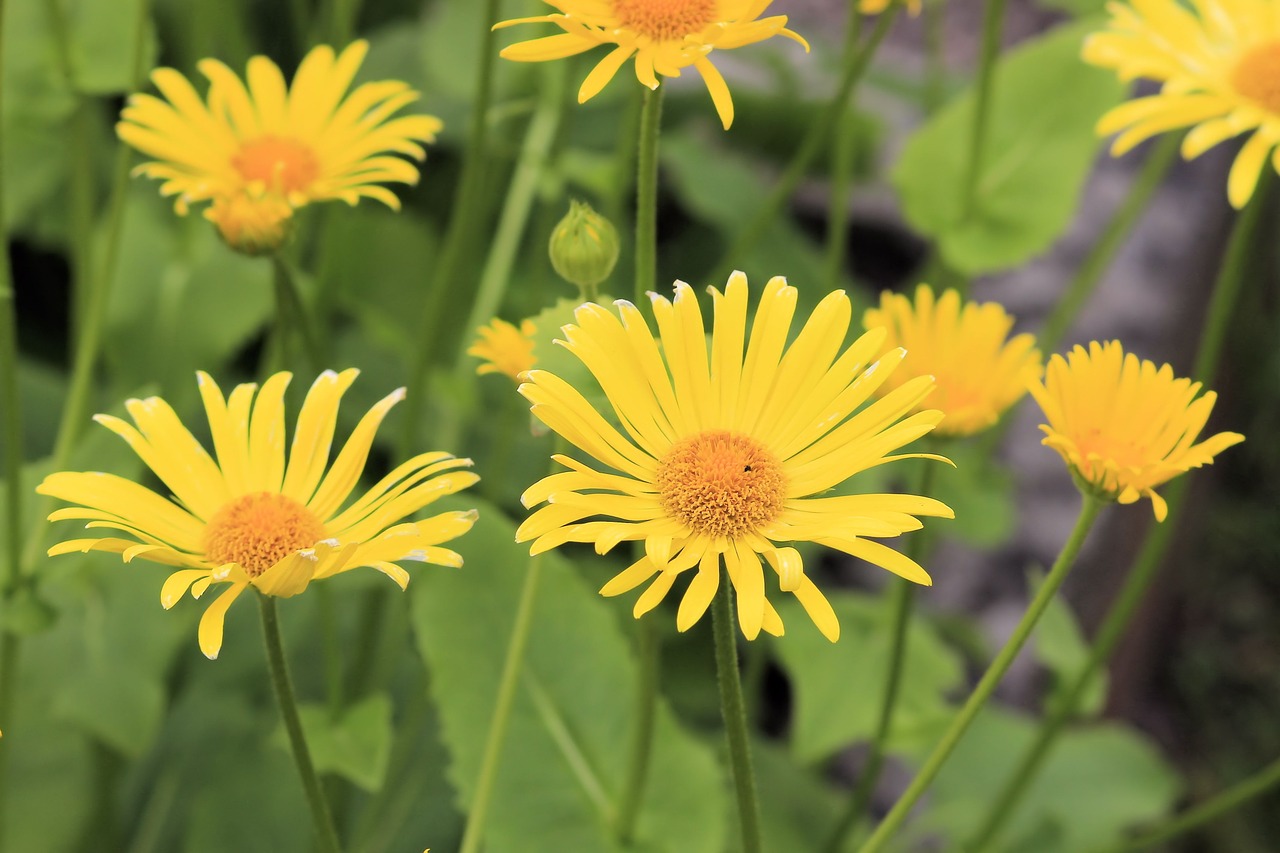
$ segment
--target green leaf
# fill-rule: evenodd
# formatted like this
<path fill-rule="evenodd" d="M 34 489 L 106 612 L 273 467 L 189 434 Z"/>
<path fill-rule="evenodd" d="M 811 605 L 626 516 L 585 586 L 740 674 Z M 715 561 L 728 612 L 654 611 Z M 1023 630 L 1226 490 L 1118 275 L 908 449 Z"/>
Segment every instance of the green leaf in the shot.
<path fill-rule="evenodd" d="M 1047 249 L 1069 224 L 1099 143 L 1093 128 L 1101 114 L 1120 101 L 1125 89 L 1112 72 L 1085 65 L 1079 58 L 1081 40 L 1095 25 L 1087 22 L 1064 26 L 1003 56 L 996 70 L 984 160 L 978 180 L 974 212 L 966 219 L 962 214 L 962 191 L 974 105 L 972 89 L 949 104 L 909 140 L 891 177 L 901 194 L 906 216 L 914 227 L 936 240 L 945 262 L 958 271 L 972 275 L 1014 267 Z"/>
<path fill-rule="evenodd" d="M 137 51 L 139 7 L 149 0 L 75 0 L 70 7 L 70 63 L 75 87 L 86 94 L 103 95 L 129 91 L 141 82 L 134 78 L 133 68 Z M 154 28 L 149 19 L 143 30 L 142 37 L 144 41 L 141 69 L 151 69 L 155 64 L 158 51 Z"/>
<path fill-rule="evenodd" d="M 568 562 L 553 553 L 543 557 L 529 642 L 485 827 L 485 848 L 493 853 L 573 850 L 577 853 L 619 850 L 610 826 L 622 785 L 634 711 L 636 663 L 619 627 L 618 602 L 601 599 Z M 431 688 L 442 718 L 442 737 L 453 758 L 449 773 L 464 806 L 471 802 L 520 590 L 530 567 L 527 546 L 515 544 L 513 524 L 492 507 L 480 505 L 480 519 L 470 533 L 452 545 L 466 557 L 462 570 L 432 568 L 417 574 L 410 588 L 412 617 L 420 649 L 432 672 Z M 659 702 L 649 780 L 636 832 L 639 848 L 719 852 L 725 843 L 726 802 L 723 775 L 708 750 L 679 726 L 664 701 Z M 607 580 L 608 570 L 593 569 L 591 584 Z M 451 499 L 452 507 L 475 506 L 480 501 Z"/>
<path fill-rule="evenodd" d="M 853 593 L 835 593 L 827 595 L 841 623 L 840 642 L 831 645 L 815 628 L 798 603 L 788 595 L 776 604 L 788 630 L 785 637 L 773 644 L 792 681 L 795 697 L 791 747 L 799 761 L 817 761 L 856 741 L 869 738 L 875 731 L 887 675 L 892 614 L 887 595 L 881 599 Z M 899 746 L 932 739 L 933 733 L 952 715 L 943 695 L 961 683 L 962 667 L 956 655 L 940 642 L 925 620 L 912 619 L 891 742 Z"/>
<path fill-rule="evenodd" d="M 392 737 L 392 707 L 390 697 L 378 693 L 344 709 L 341 715 L 335 719 L 330 713 L 328 707 L 320 704 L 302 704 L 298 709 L 317 771 L 338 773 L 371 793 L 382 787 L 390 756 Z M 289 750 L 285 732 L 282 727 L 274 738 L 281 749 Z"/>
<path fill-rule="evenodd" d="M 977 547 L 994 547 L 1006 542 L 1015 530 L 1017 513 L 1014 497 L 1013 479 L 1009 471 L 995 463 L 990 454 L 984 453 L 976 442 L 951 441 L 936 450 L 954 462 L 954 467 L 934 462 L 926 462 L 935 466 L 934 481 L 930 496 L 942 501 L 955 511 L 955 521 L 945 523 L 940 529 L 945 535 L 953 536 Z"/>
<path fill-rule="evenodd" d="M 122 754 L 134 758 L 139 757 L 151 743 L 163 716 L 165 697 L 161 684 L 130 667 L 98 662 L 84 669 L 74 669 L 64 675 L 65 681 L 54 703 L 53 712 L 83 729 Z"/>
<path fill-rule="evenodd" d="M 838 817 L 843 794 L 834 791 L 817 773 L 799 765 L 782 749 L 774 743 L 758 740 L 751 743 L 753 766 L 759 792 L 761 829 L 764 849 L 778 851 L 816 851 L 824 849 Z"/>
<path fill-rule="evenodd" d="M 1070 606 L 1062 595 L 1055 595 L 1036 626 L 1032 639 L 1036 659 L 1049 670 L 1052 682 L 1045 706 L 1052 708 L 1064 699 L 1065 692 L 1072 684 L 1086 662 L 1090 651 Z M 1085 691 L 1076 710 L 1077 714 L 1094 715 L 1101 711 L 1107 693 L 1107 679 L 1105 670 L 1094 675 Z M 1043 570 L 1034 569 L 1028 573 L 1031 594 L 1036 594 L 1043 582 Z"/>
<path fill-rule="evenodd" d="M 126 386 L 154 381 L 168 400 L 175 393 L 195 396 L 194 369 L 201 368 L 217 374 L 219 367 L 260 332 L 272 313 L 271 269 L 268 259 L 243 257 L 222 244 L 212 224 L 197 213 L 178 218 L 169 201 L 159 199 L 153 186 L 138 186 L 127 203 L 119 260 L 108 312 L 104 356 Z"/>
<path fill-rule="evenodd" d="M 1182 783 L 1147 739 L 1126 726 L 1108 723 L 1063 732 L 1038 775 L 1030 784 L 1017 811 L 1008 822 L 997 850 L 1066 853 L 1091 849 L 1111 841 L 1126 828 L 1165 815 L 1176 802 Z M 1029 745 L 1039 724 L 1036 720 L 998 708 L 989 708 L 979 715 L 932 785 L 930 809 L 910 828 L 913 839 L 941 835 L 950 842 L 943 849 L 958 849 L 977 829 L 1017 761 Z"/>

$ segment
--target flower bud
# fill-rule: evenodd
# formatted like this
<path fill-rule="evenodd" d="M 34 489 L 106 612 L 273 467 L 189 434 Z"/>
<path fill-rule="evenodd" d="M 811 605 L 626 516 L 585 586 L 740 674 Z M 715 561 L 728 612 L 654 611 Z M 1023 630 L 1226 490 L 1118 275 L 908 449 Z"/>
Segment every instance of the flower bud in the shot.
<path fill-rule="evenodd" d="M 607 219 L 596 212 L 587 203 L 574 200 L 567 215 L 553 229 L 549 244 L 549 252 L 552 265 L 560 276 L 579 287 L 589 296 L 611 273 L 618 259 L 621 244 L 616 229 Z"/>
<path fill-rule="evenodd" d="M 235 251 L 251 256 L 257 256 L 274 252 L 281 247 L 291 234 L 293 225 L 293 208 L 284 200 L 273 194 L 256 196 L 245 193 L 216 197 L 203 215 L 216 225 L 219 234 L 227 245 Z"/>

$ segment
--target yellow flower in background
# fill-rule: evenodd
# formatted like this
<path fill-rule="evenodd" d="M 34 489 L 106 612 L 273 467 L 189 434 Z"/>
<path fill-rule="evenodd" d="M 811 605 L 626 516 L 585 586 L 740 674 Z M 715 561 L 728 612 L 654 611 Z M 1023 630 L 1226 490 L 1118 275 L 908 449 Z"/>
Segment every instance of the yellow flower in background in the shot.
<path fill-rule="evenodd" d="M 286 85 L 281 69 L 267 57 L 255 56 L 247 63 L 247 86 L 227 65 L 210 58 L 197 64 L 210 84 L 206 103 L 182 74 L 170 68 L 157 68 L 150 76 L 164 98 L 143 94 L 132 94 L 116 128 L 126 143 L 156 159 L 138 166 L 136 173 L 162 180 L 161 194 L 177 196 L 175 210 L 184 215 L 191 204 L 212 201 L 205 213 L 231 245 L 246 232 L 255 246 L 286 213 L 310 203 L 338 199 L 353 205 L 366 196 L 399 210 L 399 199 L 381 183 L 417 183 L 418 165 L 397 155 L 423 160 L 426 152 L 421 143 L 432 142 L 443 124 L 429 115 L 391 116 L 419 97 L 406 83 L 392 80 L 366 83 L 347 93 L 366 54 L 367 41 L 355 41 L 337 56 L 329 46 L 314 47 L 302 61 L 290 87 Z"/>
<path fill-rule="evenodd" d="M 1083 486 L 1102 498 L 1126 504 L 1150 497 L 1157 521 L 1167 517 L 1167 504 L 1153 489 L 1178 475 L 1211 462 L 1219 452 L 1244 440 L 1239 433 L 1223 432 L 1195 444 L 1215 404 L 1216 394 L 1210 391 L 1197 398 L 1202 384 L 1175 377 L 1169 364 L 1157 368 L 1154 363 L 1123 352 L 1118 340 L 1075 347 L 1066 358 L 1055 354 L 1050 360 L 1044 382 L 1034 381 L 1029 387 L 1049 423 L 1040 427 L 1047 434 L 1042 443 L 1057 451 Z"/>
<path fill-rule="evenodd" d="M 1191 126 L 1181 146 L 1184 158 L 1191 159 L 1227 139 L 1243 133 L 1251 133 L 1235 159 L 1227 182 L 1230 204 L 1240 209 L 1249 200 L 1268 158 L 1280 142 L 1280 5 L 1274 0 L 1195 0 L 1190 4 L 1174 0 L 1143 0 L 1132 3 L 1111 2 L 1109 29 L 1089 36 L 1083 49 L 1084 61 L 1116 70 L 1122 79 L 1149 78 L 1163 83 L 1158 95 L 1133 99 L 1107 113 L 1097 125 L 1100 135 L 1120 132 L 1111 149 L 1117 157 L 1153 135 Z M 1280 170 L 1280 159 L 1272 158 L 1275 169 Z"/>
<path fill-rule="evenodd" d="M 627 61 L 634 56 L 636 79 L 651 89 L 658 88 L 658 76 L 679 77 L 683 69 L 692 66 L 701 74 L 725 129 L 730 128 L 735 113 L 727 84 L 708 57 L 714 50 L 736 48 L 784 35 L 810 49 L 805 39 L 785 27 L 787 16 L 760 17 L 772 0 L 545 0 L 560 13 L 503 21 L 495 27 L 537 22 L 554 23 L 564 32 L 505 47 L 499 55 L 510 60 L 530 62 L 563 59 L 606 44 L 615 46 L 587 75 L 577 95 L 580 104 L 599 93 Z"/>
<path fill-rule="evenodd" d="M 891 4 L 895 0 L 859 0 L 859 11 L 863 14 L 871 15 L 883 13 Z M 922 0 L 905 0 L 905 5 L 908 11 L 911 16 L 918 16 L 922 9 Z"/>
<path fill-rule="evenodd" d="M 465 352 L 485 362 L 477 367 L 477 374 L 501 373 L 519 382 L 522 374 L 533 367 L 536 361 L 534 354 L 536 326 L 530 319 L 523 320 L 519 327 L 495 317 L 489 324 L 478 329 L 479 339 Z"/>
<path fill-rule="evenodd" d="M 62 472 L 48 475 L 36 491 L 76 504 L 53 513 L 49 520 L 88 519 L 86 527 L 120 530 L 135 538 L 86 538 L 60 542 L 48 554 L 97 551 L 120 553 L 126 563 L 141 558 L 176 568 L 163 585 L 160 602 L 167 610 L 189 590 L 198 599 L 215 583 L 228 587 L 204 612 L 198 631 L 199 646 L 208 657 L 216 658 L 221 647 L 225 612 L 250 585 L 263 594 L 288 598 L 305 590 L 310 582 L 360 567 L 377 568 L 404 589 L 410 575 L 394 561 L 407 560 L 460 567 L 460 555 L 438 546 L 465 533 L 477 518 L 474 511 L 446 512 L 418 522 L 403 521 L 437 499 L 468 487 L 479 479 L 471 472 L 454 470 L 472 463 L 440 452 L 421 454 L 404 463 L 355 500 L 347 503 L 364 469 L 376 431 L 386 414 L 403 396 L 403 388 L 380 400 L 361 420 L 333 462 L 328 465 L 340 400 L 359 372 L 351 369 L 338 373 L 325 370 L 313 384 L 301 408 L 286 466 L 284 393 L 292 375 L 279 372 L 264 382 L 255 402 L 256 384 L 239 384 L 226 399 L 207 373 L 197 374 L 217 458 L 212 458 L 162 399 L 128 400 L 125 405 L 135 424 L 104 414 L 94 419 L 122 437 L 172 493 L 172 501 L 135 482 L 104 472 Z"/>
<path fill-rule="evenodd" d="M 940 435 L 964 436 L 979 432 L 995 424 L 1001 415 L 1027 392 L 1027 382 L 1041 376 L 1041 359 L 1032 334 L 1022 334 L 1007 338 L 1015 320 L 997 303 L 962 302 L 957 291 L 949 289 L 936 299 L 932 288 L 922 283 L 917 289 L 914 303 L 905 296 L 883 291 L 879 307 L 867 310 L 862 323 L 868 329 L 883 327 L 887 330 L 886 347 L 902 347 L 907 353 L 902 368 L 881 387 L 882 393 L 896 388 L 915 375 L 930 374 L 936 379 L 936 390 L 928 399 L 929 407 L 939 409 L 945 416 L 934 432 Z"/>
<path fill-rule="evenodd" d="M 717 590 L 722 560 L 737 596 L 738 617 L 744 636 L 753 640 L 761 629 L 780 636 L 784 625 L 766 597 L 761 557 L 775 570 L 781 591 L 794 593 L 821 632 L 833 642 L 839 637 L 839 622 L 826 599 L 806 574 L 793 542 L 812 541 L 871 562 L 918 583 L 930 584 L 930 577 L 910 558 L 876 541 L 922 527 L 916 516 L 953 517 L 950 508 L 932 498 L 893 494 L 865 494 L 817 497 L 862 470 L 919 454 L 891 455 L 932 429 L 943 416 L 937 411 L 911 413 L 932 389 L 932 377 L 917 377 L 883 398 L 863 407 L 905 357 L 900 349 L 881 355 L 884 330 L 872 330 L 841 351 L 853 309 L 842 290 L 827 295 L 787 347 L 798 292 L 779 277 L 767 283 L 749 331 L 746 276 L 735 272 L 723 293 L 711 288 L 715 312 L 709 353 L 698 301 L 688 284 L 677 282 L 674 302 L 653 295 L 658 341 L 634 304 L 618 299 L 616 313 L 592 302 L 580 306 L 564 332 L 566 347 L 591 371 L 612 407 L 608 414 L 595 410 L 579 390 L 547 370 L 531 370 L 520 388 L 538 419 L 604 467 L 602 471 L 565 454 L 553 457 L 570 470 L 541 479 L 521 496 L 526 507 L 544 503 L 517 530 L 517 541 L 531 541 L 534 555 L 568 542 L 592 542 L 600 554 L 627 540 L 643 540 L 645 555 L 600 589 L 608 597 L 652 581 L 633 607 L 637 619 L 658 604 L 681 573 L 697 567 L 678 610 L 677 627 L 685 631 L 702 616 Z"/>

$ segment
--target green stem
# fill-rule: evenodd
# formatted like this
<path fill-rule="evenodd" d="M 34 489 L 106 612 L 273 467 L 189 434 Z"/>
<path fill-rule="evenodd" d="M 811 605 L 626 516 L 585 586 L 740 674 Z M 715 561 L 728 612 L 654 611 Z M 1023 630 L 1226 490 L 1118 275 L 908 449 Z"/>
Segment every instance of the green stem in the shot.
<path fill-rule="evenodd" d="M 892 599 L 891 647 L 880 712 L 865 764 L 845 812 L 837 825 L 827 849 L 831 853 L 839 853 L 853 834 L 864 815 L 883 766 L 885 752 L 899 695 L 907 649 L 908 632 L 913 606 L 915 584 L 905 579 L 897 579 L 893 585 Z M 923 529 L 909 538 L 906 547 L 907 555 L 918 564 L 924 564 L 932 541 L 929 529 Z M 926 496 L 932 491 L 936 465 L 930 460 L 920 460 L 920 475 L 913 493 Z"/>
<path fill-rule="evenodd" d="M 616 836 L 623 847 L 629 846 L 633 840 L 635 825 L 642 807 L 652 752 L 654 726 L 657 706 L 660 644 L 654 619 L 640 619 L 635 622 L 638 637 L 637 650 L 638 677 L 635 716 L 626 775 L 615 824 Z"/>
<path fill-rule="evenodd" d="M 826 280 L 830 290 L 838 289 L 846 260 L 848 239 L 849 198 L 854 159 L 854 146 L 858 124 L 852 102 L 845 106 L 838 124 L 832 159 L 832 167 L 826 239 Z M 861 30 L 862 17 L 855 2 L 850 4 L 849 18 L 843 50 L 844 64 L 852 62 L 856 52 Z"/>
<path fill-rule="evenodd" d="M 1142 215 L 1177 155 L 1181 139 L 1175 134 L 1166 134 L 1155 148 L 1150 152 L 1125 201 L 1109 221 L 1104 232 L 1076 272 L 1072 280 L 1047 319 L 1038 337 L 1038 344 L 1043 352 L 1053 352 L 1099 283 L 1136 223 Z"/>
<path fill-rule="evenodd" d="M 867 842 L 861 849 L 861 853 L 870 853 L 882 849 L 903 822 L 910 810 L 927 789 L 1003 677 L 1033 630 L 1040 617 L 1065 579 L 1103 505 L 1099 500 L 1089 495 L 1083 495 L 1080 515 L 1068 540 L 1012 635 L 996 656 L 941 740 L 911 783 Z"/>
<path fill-rule="evenodd" d="M 80 323 L 70 382 L 63 406 L 51 461 L 51 471 L 64 470 L 88 419 L 87 414 L 102 337 L 110 291 L 116 268 L 124 222 L 132 151 L 123 141 L 117 147 L 112 187 L 107 215 L 107 235 L 104 253 L 91 281 Z M 39 503 L 34 527 L 28 535 L 22 557 L 22 568 L 29 571 L 43 551 L 43 532 L 46 528 L 46 519 L 55 501 L 46 497 Z M 146 26 L 149 19 L 149 2 L 142 0 L 138 4 L 134 38 L 136 47 L 131 71 L 133 80 L 140 81 L 145 71 Z"/>
<path fill-rule="evenodd" d="M 494 65 L 496 60 L 496 35 L 490 26 L 498 19 L 500 0 L 485 0 L 485 8 L 480 18 L 483 31 L 480 39 L 476 96 L 472 101 L 466 148 L 463 155 L 461 176 L 453 199 L 452 215 L 430 280 L 418 337 L 418 348 L 411 361 L 401 446 L 402 456 L 411 455 L 430 388 L 431 368 L 439 349 L 440 340 L 447 328 L 446 298 L 456 287 L 461 265 L 473 234 L 479 210 L 487 165 L 485 158 L 488 113 L 492 98 Z"/>
<path fill-rule="evenodd" d="M 326 853 L 338 853 L 341 849 L 331 815 L 309 752 L 297 707 L 296 699 L 281 639 L 275 597 L 259 594 L 260 614 L 269 672 L 312 817 L 319 846 Z"/>
<path fill-rule="evenodd" d="M 995 800 L 984 821 L 966 849 L 981 851 L 993 842 L 1006 821 L 1016 812 L 1016 808 L 1040 768 L 1057 736 L 1072 717 L 1098 672 L 1114 651 L 1162 563 L 1174 531 L 1178 529 L 1189 480 L 1184 477 L 1171 482 L 1165 496 L 1169 511 L 1165 522 L 1154 526 L 1148 533 L 1134 565 L 1098 631 L 1085 663 L 1059 702 L 1055 703 L 1041 724 L 1036 739 L 1026 752 Z M 1211 381 L 1216 371 L 1226 329 L 1234 312 L 1245 274 L 1246 259 L 1257 238 L 1258 225 L 1271 182 L 1265 174 L 1252 201 L 1236 222 L 1212 296 L 1192 375 L 1203 381 Z"/>
<path fill-rule="evenodd" d="M 961 218 L 966 221 L 974 214 L 978 187 L 984 159 L 995 70 L 999 55 L 1006 0 L 987 0 L 985 5 L 973 120 L 971 128 L 967 162 L 961 187 Z"/>
<path fill-rule="evenodd" d="M 331 0 L 329 9 L 330 15 L 329 32 L 332 43 L 336 50 L 340 50 L 351 41 L 359 15 L 360 7 L 360 0 Z"/>
<path fill-rule="evenodd" d="M 290 362 L 288 340 L 296 332 L 301 339 L 309 373 L 318 373 L 323 363 L 323 356 L 298 287 L 295 275 L 287 259 L 279 253 L 273 253 L 272 258 L 277 330 L 277 347 L 283 366 L 287 368 Z"/>
<path fill-rule="evenodd" d="M 460 853 L 477 853 L 482 843 L 482 836 L 512 709 L 531 629 L 535 601 L 543 562 L 537 555 L 529 559 L 522 588 L 486 740 L 481 766 L 463 834 Z"/>
<path fill-rule="evenodd" d="M 1148 850 L 1209 823 L 1263 794 L 1268 792 L 1280 783 L 1280 760 L 1276 760 L 1254 775 L 1236 784 L 1195 808 L 1163 825 L 1133 838 L 1102 849 L 1098 853 L 1135 853 L 1139 851 Z"/>
<path fill-rule="evenodd" d="M 932 0 L 923 4 L 924 33 L 926 56 L 925 83 L 923 97 L 923 105 L 926 114 L 932 116 L 943 104 L 945 97 L 946 68 L 944 49 L 944 31 L 945 3 Z"/>
<path fill-rule="evenodd" d="M 749 221 L 743 226 L 710 277 L 712 282 L 724 282 L 743 256 L 758 243 L 801 181 L 840 117 L 845 112 L 847 102 L 901 9 L 902 0 L 896 0 L 880 15 L 871 34 L 862 48 L 846 65 L 836 93 L 825 106 L 815 121 L 809 124 L 801 143 L 771 192 Z"/>
<path fill-rule="evenodd" d="M 635 304 L 640 307 L 645 303 L 648 293 L 656 290 L 656 235 L 658 168 L 658 143 L 660 131 L 663 90 L 660 86 L 652 90 L 645 89 L 640 122 L 637 156 L 635 243 Z"/>
<path fill-rule="evenodd" d="M 715 651 L 721 706 L 731 762 L 731 774 L 734 782 L 741 833 L 743 853 L 760 853 L 762 846 L 759 824 L 759 812 L 748 737 L 745 709 L 741 687 L 736 644 L 737 623 L 732 611 L 732 587 L 726 570 L 722 568 L 719 587 L 712 604 Z"/>

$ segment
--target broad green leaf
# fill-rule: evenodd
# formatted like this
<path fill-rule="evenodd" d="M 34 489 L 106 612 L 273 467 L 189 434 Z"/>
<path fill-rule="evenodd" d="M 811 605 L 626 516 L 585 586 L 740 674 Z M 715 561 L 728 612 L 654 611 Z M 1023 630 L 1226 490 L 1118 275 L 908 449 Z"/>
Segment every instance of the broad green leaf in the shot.
<path fill-rule="evenodd" d="M 839 592 L 827 594 L 842 626 L 839 643 L 830 644 L 815 628 L 801 607 L 790 595 L 775 602 L 787 628 L 786 636 L 774 644 L 794 688 L 795 707 L 792 731 L 792 751 L 800 761 L 817 761 L 856 741 L 869 738 L 876 728 L 887 673 L 892 615 L 888 596 L 874 598 L 859 594 Z M 952 713 L 943 696 L 959 684 L 963 670 L 957 656 L 939 641 L 925 619 L 912 619 L 891 742 L 900 746 L 927 740 Z"/>
<path fill-rule="evenodd" d="M 975 546 L 994 547 L 1007 541 L 1016 528 L 1017 509 L 1014 502 L 1013 479 L 1009 471 L 1001 467 L 974 442 L 955 441 L 936 446 L 935 451 L 955 462 L 954 467 L 931 462 L 935 469 L 929 495 L 947 504 L 955 513 L 955 522 L 946 522 L 939 528 L 943 534 L 955 537 Z"/>
<path fill-rule="evenodd" d="M 1113 839 L 1126 828 L 1162 816 L 1174 806 L 1182 785 L 1175 773 L 1146 738 L 1126 726 L 1110 723 L 1064 731 L 1038 775 L 1031 783 L 1016 814 L 1009 821 L 996 850 L 1065 853 L 1092 849 Z M 1034 736 L 1038 721 L 993 707 L 979 715 L 932 785 L 930 807 L 911 828 L 911 837 L 943 836 L 945 849 L 958 849 L 977 829 L 1002 786 Z"/>
<path fill-rule="evenodd" d="M 137 759 L 149 745 L 158 728 L 164 709 L 164 690 L 159 680 L 148 677 L 129 666 L 115 666 L 98 662 L 83 669 L 77 668 L 66 674 L 65 681 L 52 709 L 55 714 L 77 725 L 123 755 Z"/>
<path fill-rule="evenodd" d="M 1063 700 L 1065 692 L 1075 680 L 1089 656 L 1090 646 L 1085 640 L 1071 607 L 1062 595 L 1055 595 L 1037 624 L 1032 638 L 1034 651 L 1038 661 L 1049 670 L 1052 680 L 1045 704 L 1050 707 Z M 1075 712 L 1088 716 L 1100 712 L 1107 693 L 1107 678 L 1104 670 L 1093 676 Z M 1029 577 L 1032 595 L 1038 590 L 1043 582 L 1043 571 L 1031 571 Z"/>
<path fill-rule="evenodd" d="M 3 35 L 3 84 L 4 192 L 3 202 L 6 225 L 15 233 L 26 233 L 37 208 L 49 202 L 57 202 L 56 195 L 63 183 L 71 140 L 67 124 L 77 105 L 57 64 L 48 9 L 45 3 L 24 2 L 6 5 Z M 18 280 L 16 287 L 21 290 L 23 282 Z"/>
<path fill-rule="evenodd" d="M 628 737 L 634 713 L 635 661 L 619 626 L 618 602 L 601 599 L 566 560 L 553 553 L 543 557 L 530 637 L 485 829 L 485 848 L 493 853 L 551 851 L 617 851 L 611 824 L 626 770 Z M 430 568 L 417 574 L 410 588 L 413 621 L 420 650 L 431 668 L 431 690 L 441 714 L 443 739 L 453 757 L 449 772 L 464 807 L 472 798 L 520 590 L 530 569 L 526 545 L 515 545 L 513 525 L 496 510 L 482 503 L 476 528 L 451 545 L 466 556 L 463 569 Z M 636 832 L 641 849 L 718 853 L 725 843 L 725 779 L 709 751 L 679 726 L 663 700 L 659 703 L 649 781 Z M 609 569 L 596 567 L 591 582 L 606 580 Z M 450 500 L 453 506 L 477 506 L 477 499 Z"/>
<path fill-rule="evenodd" d="M 127 203 L 119 258 L 108 311 L 104 357 L 127 385 L 155 382 L 168 400 L 175 394 L 195 400 L 194 371 L 198 368 L 218 374 L 218 368 L 261 331 L 272 314 L 271 268 L 268 259 L 243 257 L 221 243 L 213 226 L 196 212 L 178 218 L 169 201 L 159 199 L 154 186 L 137 186 Z"/>
<path fill-rule="evenodd" d="M 840 813 L 842 793 L 833 790 L 819 774 L 812 769 L 798 765 L 785 750 L 771 742 L 757 740 L 752 743 L 753 766 L 759 792 L 761 829 L 764 849 L 776 851 L 816 851 L 824 849 Z"/>
<path fill-rule="evenodd" d="M 1069 224 L 1099 143 L 1093 128 L 1099 117 L 1122 98 L 1125 88 L 1110 71 L 1085 65 L 1079 57 L 1081 41 L 1093 25 L 1087 22 L 1059 28 L 1006 54 L 997 66 L 983 165 L 979 175 L 974 209 L 968 217 L 963 216 L 961 187 L 966 169 L 974 103 L 972 88 L 945 107 L 909 140 L 891 177 L 902 197 L 905 214 L 913 226 L 936 241 L 945 261 L 959 272 L 972 275 L 1013 267 L 1045 251 Z"/>
<path fill-rule="evenodd" d="M 338 773 L 368 791 L 376 791 L 382 786 L 390 756 L 392 733 L 392 705 L 388 696 L 379 693 L 346 708 L 335 720 L 325 705 L 305 704 L 298 709 L 317 771 Z M 285 733 L 282 728 L 277 734 L 277 744 L 284 749 L 289 749 Z"/>
<path fill-rule="evenodd" d="M 102 95 L 128 91 L 141 82 L 133 78 L 134 57 L 137 51 L 139 7 L 149 0 L 73 0 L 69 8 L 71 70 L 76 88 L 85 94 Z M 153 26 L 149 19 L 142 29 L 143 57 L 140 65 L 144 72 L 154 66 L 158 50 Z"/>

